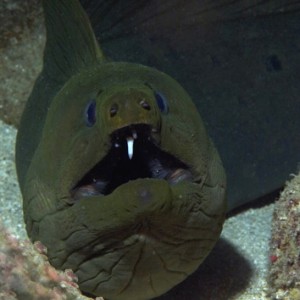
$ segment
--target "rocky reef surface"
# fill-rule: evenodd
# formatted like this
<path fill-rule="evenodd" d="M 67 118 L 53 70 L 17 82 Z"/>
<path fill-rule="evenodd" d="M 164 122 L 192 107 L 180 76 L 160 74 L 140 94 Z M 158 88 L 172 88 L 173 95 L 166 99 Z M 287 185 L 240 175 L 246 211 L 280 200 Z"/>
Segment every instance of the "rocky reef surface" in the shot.
<path fill-rule="evenodd" d="M 276 204 L 273 217 L 271 242 L 270 247 L 270 258 L 271 262 L 269 279 L 272 295 L 273 293 L 275 299 L 285 299 L 296 300 L 300 299 L 300 174 L 289 181 Z"/>

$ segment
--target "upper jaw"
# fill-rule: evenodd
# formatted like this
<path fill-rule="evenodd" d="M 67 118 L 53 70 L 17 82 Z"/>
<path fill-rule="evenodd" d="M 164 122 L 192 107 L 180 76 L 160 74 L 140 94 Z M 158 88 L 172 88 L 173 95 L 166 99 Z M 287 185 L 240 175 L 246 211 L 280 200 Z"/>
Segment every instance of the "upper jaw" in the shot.
<path fill-rule="evenodd" d="M 193 181 L 193 176 L 186 164 L 172 155 L 160 149 L 158 129 L 146 124 L 134 124 L 115 130 L 110 136 L 111 146 L 104 158 L 85 174 L 81 178 L 71 191 L 71 198 L 75 201 L 85 197 L 104 195 L 112 193 L 117 187 L 130 181 L 140 178 L 152 178 L 165 180 L 171 185 L 176 184 L 184 180 Z"/>
<path fill-rule="evenodd" d="M 144 124 L 131 124 L 133 125 L 125 126 L 116 130 L 110 135 L 111 141 L 111 146 L 117 148 L 122 147 L 123 151 L 127 152 L 128 159 L 131 160 L 133 157 L 135 149 L 134 144 L 141 141 L 145 142 L 150 141 L 154 144 L 158 145 L 159 143 L 158 129 L 152 126 Z"/>

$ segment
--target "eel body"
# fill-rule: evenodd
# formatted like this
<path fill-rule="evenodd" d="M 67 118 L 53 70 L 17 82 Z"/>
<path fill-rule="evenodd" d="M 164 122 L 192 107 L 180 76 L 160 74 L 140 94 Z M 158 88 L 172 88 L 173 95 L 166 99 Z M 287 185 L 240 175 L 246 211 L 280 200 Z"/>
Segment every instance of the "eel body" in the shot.
<path fill-rule="evenodd" d="M 22 118 L 17 138 L 16 151 L 17 172 L 23 197 L 24 216 L 27 230 L 32 241 L 40 241 L 47 247 L 50 263 L 61 269 L 71 268 L 78 276 L 80 289 L 88 295 L 101 296 L 110 299 L 149 299 L 162 294 L 183 280 L 201 264 L 219 238 L 226 209 L 225 197 L 226 181 L 224 170 L 218 154 L 206 132 L 198 111 L 187 93 L 175 80 L 158 70 L 138 64 L 110 61 L 105 58 L 96 40 L 85 12 L 77 1 L 63 0 L 43 0 L 47 37 L 43 70 L 36 82 Z"/>

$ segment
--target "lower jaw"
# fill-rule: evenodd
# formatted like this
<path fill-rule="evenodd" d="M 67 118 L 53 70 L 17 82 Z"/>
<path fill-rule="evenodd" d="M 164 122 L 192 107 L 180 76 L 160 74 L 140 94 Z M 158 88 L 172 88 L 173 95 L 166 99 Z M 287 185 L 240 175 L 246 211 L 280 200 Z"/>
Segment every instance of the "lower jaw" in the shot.
<path fill-rule="evenodd" d="M 99 179 L 98 179 L 96 180 L 95 180 L 91 183 L 80 187 L 76 189 L 71 192 L 72 198 L 75 201 L 85 197 L 100 196 L 105 196 L 105 194 L 100 192 L 102 191 L 108 183 L 103 180 Z M 178 169 L 167 172 L 165 178 L 153 178 L 155 179 L 159 179 L 167 181 L 169 185 L 174 185 L 180 182 L 185 180 L 192 181 L 192 176 L 190 172 L 184 169 Z M 150 179 L 146 177 L 147 178 L 138 178 L 130 180 L 130 181 L 146 179 Z M 125 185 L 126 183 L 122 184 Z"/>

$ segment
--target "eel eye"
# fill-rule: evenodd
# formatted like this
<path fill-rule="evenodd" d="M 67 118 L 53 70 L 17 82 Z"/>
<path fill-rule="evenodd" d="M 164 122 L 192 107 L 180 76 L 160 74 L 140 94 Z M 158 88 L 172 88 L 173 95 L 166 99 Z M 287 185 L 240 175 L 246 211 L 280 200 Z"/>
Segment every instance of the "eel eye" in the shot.
<path fill-rule="evenodd" d="M 94 100 L 90 100 L 87 105 L 85 109 L 85 122 L 88 127 L 91 127 L 95 124 L 96 120 L 96 101 Z"/>
<path fill-rule="evenodd" d="M 158 92 L 153 93 L 155 94 L 156 101 L 159 108 L 162 113 L 167 114 L 169 110 L 169 109 L 168 105 L 167 100 L 164 95 Z"/>

